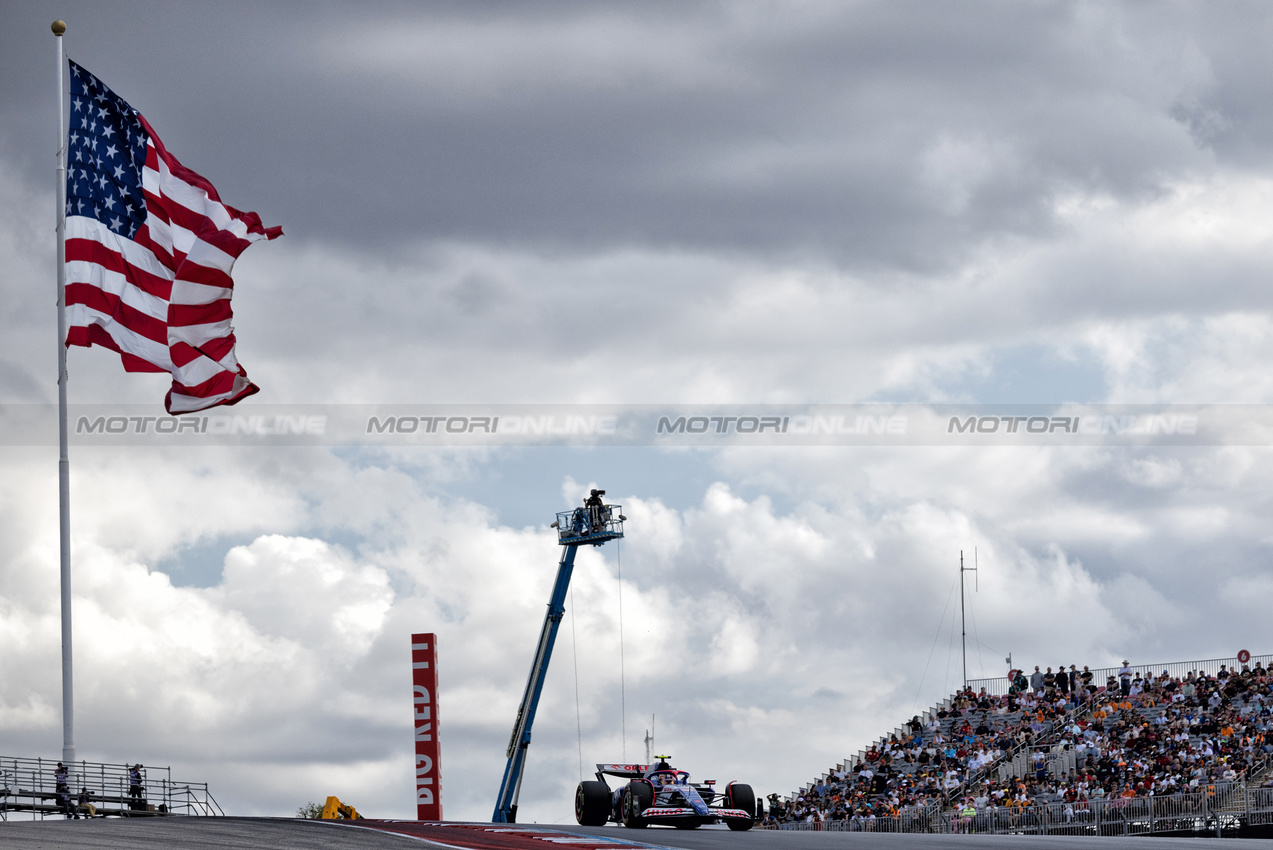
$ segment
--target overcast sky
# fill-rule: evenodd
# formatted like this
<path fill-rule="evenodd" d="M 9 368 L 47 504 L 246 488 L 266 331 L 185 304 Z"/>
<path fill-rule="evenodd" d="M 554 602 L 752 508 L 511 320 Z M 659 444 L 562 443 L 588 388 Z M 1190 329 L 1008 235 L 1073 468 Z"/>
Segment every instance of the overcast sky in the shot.
<path fill-rule="evenodd" d="M 1255 3 L 343 3 L 1 2 L 0 9 L 0 404 L 55 401 L 54 270 L 55 46 L 48 23 L 66 19 L 65 51 L 143 113 L 174 155 L 286 237 L 248 249 L 235 268 L 238 357 L 263 392 L 241 404 L 430 403 L 1272 403 L 1273 7 Z M 372 817 L 412 817 L 409 633 L 439 633 L 443 802 L 448 818 L 489 819 L 510 731 L 559 555 L 548 521 L 599 485 L 626 507 L 628 539 L 582 555 L 529 756 L 520 820 L 568 821 L 580 764 L 644 756 L 643 732 L 700 778 L 748 780 L 762 793 L 791 791 L 950 691 L 960 680 L 956 582 L 960 550 L 979 552 L 979 589 L 969 596 L 969 673 L 1002 675 L 1007 652 L 1026 665 L 1157 662 L 1273 652 L 1267 632 L 1273 456 L 1267 447 L 528 448 L 109 448 L 72 444 L 77 740 L 83 758 L 171 765 L 178 777 L 206 781 L 230 814 L 284 814 L 334 793 Z M 0 754 L 56 757 L 61 750 L 55 446 L 0 447 Z M 125 374 L 109 351 L 71 351 L 71 401 L 161 406 L 167 376 Z"/>

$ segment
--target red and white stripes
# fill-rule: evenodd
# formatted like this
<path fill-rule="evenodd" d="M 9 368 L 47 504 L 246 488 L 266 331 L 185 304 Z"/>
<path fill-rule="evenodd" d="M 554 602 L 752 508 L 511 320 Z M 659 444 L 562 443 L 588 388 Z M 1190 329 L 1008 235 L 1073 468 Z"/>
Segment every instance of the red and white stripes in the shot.
<path fill-rule="evenodd" d="M 223 203 L 211 183 L 179 163 L 167 150 L 144 118 L 138 117 L 148 136 L 142 179 L 146 206 L 145 221 L 132 237 L 114 232 L 97 218 L 69 213 L 66 220 L 67 345 L 101 345 L 118 352 L 127 371 L 167 371 L 174 381 L 164 403 L 170 414 L 193 412 L 221 404 L 232 404 L 258 391 L 235 356 L 231 303 L 233 288 L 231 273 L 235 261 L 251 242 L 279 237 L 282 228 L 265 228 L 256 213 L 242 212 Z"/>

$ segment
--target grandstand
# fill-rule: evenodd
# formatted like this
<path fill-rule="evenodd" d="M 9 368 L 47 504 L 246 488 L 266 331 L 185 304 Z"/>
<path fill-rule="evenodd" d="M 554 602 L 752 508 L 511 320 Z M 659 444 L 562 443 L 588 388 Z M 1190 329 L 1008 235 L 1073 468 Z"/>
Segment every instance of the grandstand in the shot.
<path fill-rule="evenodd" d="M 59 782 L 57 760 L 0 756 L 0 820 L 9 820 L 14 813 L 33 819 L 42 819 L 48 816 L 157 817 L 178 815 L 219 816 L 224 814 L 204 783 L 173 781 L 170 768 L 150 767 L 141 772 L 138 793 L 133 793 L 134 783 L 130 777 L 129 765 L 79 761 L 68 764 L 65 779 Z M 87 802 L 91 807 L 79 805 L 80 792 L 87 792 Z"/>
<path fill-rule="evenodd" d="M 1224 831 L 1273 824 L 1273 782 L 1269 782 L 1273 744 L 1273 680 L 1267 667 L 1273 656 L 1259 656 L 1235 671 L 1227 659 L 1128 667 L 1125 686 L 1116 667 L 1091 671 L 1079 686 L 1023 688 L 1024 678 L 976 680 L 782 801 L 771 794 L 768 828 L 865 831 L 1090 834 L 1132 834 Z"/>

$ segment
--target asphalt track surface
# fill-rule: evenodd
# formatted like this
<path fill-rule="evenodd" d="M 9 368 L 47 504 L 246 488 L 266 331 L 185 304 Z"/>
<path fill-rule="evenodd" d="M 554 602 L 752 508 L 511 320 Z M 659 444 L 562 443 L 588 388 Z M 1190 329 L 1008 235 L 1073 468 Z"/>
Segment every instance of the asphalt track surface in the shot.
<path fill-rule="evenodd" d="M 1190 850 L 1216 847 L 1215 838 L 1144 838 L 1036 836 L 910 835 L 776 831 L 733 832 L 711 827 L 692 831 L 652 828 L 637 832 L 614 827 L 592 828 L 552 825 L 428 824 L 400 821 L 368 821 L 358 824 L 267 818 L 166 818 L 75 821 L 55 820 L 0 823 L 0 847 L 4 850 L 186 850 L 370 850 L 406 850 L 411 847 L 435 847 L 471 850 L 639 850 L 643 848 L 671 848 L 677 850 L 925 850 L 938 847 L 996 850 L 1021 847 L 1061 850 L 1065 848 L 1154 848 L 1158 850 Z M 1244 840 L 1240 846 L 1252 850 L 1273 848 L 1273 840 Z"/>

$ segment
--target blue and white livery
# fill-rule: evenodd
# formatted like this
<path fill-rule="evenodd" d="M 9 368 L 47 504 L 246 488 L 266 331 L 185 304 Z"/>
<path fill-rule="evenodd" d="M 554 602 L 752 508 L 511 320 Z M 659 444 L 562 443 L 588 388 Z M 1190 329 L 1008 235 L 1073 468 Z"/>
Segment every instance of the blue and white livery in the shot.
<path fill-rule="evenodd" d="M 700 784 L 691 782 L 689 773 L 672 767 L 661 755 L 655 765 L 610 763 L 597 765 L 596 781 L 586 780 L 578 786 L 575 805 L 577 821 L 582 825 L 598 826 L 612 821 L 630 828 L 642 828 L 652 825 L 665 825 L 691 830 L 705 824 L 724 823 L 732 830 L 749 830 L 760 815 L 754 793 L 749 785 L 730 781 L 722 792 L 716 790 L 714 779 Z M 613 790 L 605 780 L 606 775 L 628 780 Z"/>

